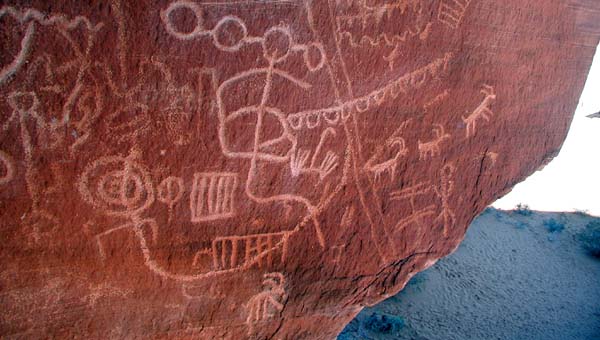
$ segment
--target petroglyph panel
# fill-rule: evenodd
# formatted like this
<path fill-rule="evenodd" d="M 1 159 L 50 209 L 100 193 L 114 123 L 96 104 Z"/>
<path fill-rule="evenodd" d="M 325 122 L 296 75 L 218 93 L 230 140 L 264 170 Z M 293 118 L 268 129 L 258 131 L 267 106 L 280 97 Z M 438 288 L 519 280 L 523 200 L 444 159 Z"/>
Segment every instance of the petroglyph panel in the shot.
<path fill-rule="evenodd" d="M 473 216 L 559 150 L 600 33 L 600 6 L 581 0 L 538 2 L 475 0 L 351 0 L 287 1 L 113 0 L 102 3 L 31 0 L 3 2 L 0 8 L 0 234 L 1 338 L 197 338 L 204 339 L 331 338 L 362 308 L 402 289 L 409 277 L 456 248 Z"/>

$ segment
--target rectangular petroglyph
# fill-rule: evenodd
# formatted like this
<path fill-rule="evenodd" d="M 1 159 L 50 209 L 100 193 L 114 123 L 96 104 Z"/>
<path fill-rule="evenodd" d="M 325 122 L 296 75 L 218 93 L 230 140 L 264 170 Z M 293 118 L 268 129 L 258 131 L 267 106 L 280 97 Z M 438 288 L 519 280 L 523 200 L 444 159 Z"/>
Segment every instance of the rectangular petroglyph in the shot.
<path fill-rule="evenodd" d="M 208 221 L 233 217 L 235 214 L 234 196 L 238 181 L 236 173 L 195 173 L 192 190 L 190 196 L 191 222 L 197 222 Z"/>
<path fill-rule="evenodd" d="M 274 262 L 274 252 L 281 248 L 281 262 L 283 263 L 287 250 L 287 243 L 289 236 L 289 232 L 279 232 L 277 233 L 257 234 L 253 235 L 221 237 L 216 238 L 212 243 L 212 247 L 213 265 L 215 269 L 225 270 L 235 268 L 240 266 L 247 267 L 256 263 L 260 269 L 264 266 L 268 268 L 272 266 Z"/>

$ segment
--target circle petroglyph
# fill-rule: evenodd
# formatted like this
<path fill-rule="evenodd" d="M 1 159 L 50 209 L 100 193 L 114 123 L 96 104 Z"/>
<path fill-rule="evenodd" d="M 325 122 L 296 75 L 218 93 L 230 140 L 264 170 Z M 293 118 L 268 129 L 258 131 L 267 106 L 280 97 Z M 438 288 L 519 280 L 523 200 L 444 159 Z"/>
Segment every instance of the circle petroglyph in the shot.
<path fill-rule="evenodd" d="M 187 40 L 196 38 L 199 35 L 205 34 L 208 32 L 203 27 L 202 10 L 196 3 L 188 1 L 175 1 L 168 6 L 167 9 L 161 12 L 161 18 L 164 23 L 166 30 L 171 34 L 179 39 Z M 171 16 L 174 11 L 187 11 L 192 13 L 196 21 L 196 25 L 192 31 L 188 32 L 181 32 L 174 24 Z"/>
<path fill-rule="evenodd" d="M 264 35 L 262 43 L 263 47 L 263 51 L 265 59 L 269 60 L 275 63 L 285 60 L 289 54 L 291 50 L 293 42 L 290 32 L 286 29 L 281 27 L 273 27 L 268 30 Z"/>
<path fill-rule="evenodd" d="M 103 212 L 109 215 L 131 216 L 140 213 L 149 207 L 154 201 L 154 193 L 150 176 L 147 171 L 134 161 L 128 158 L 115 156 L 102 158 L 93 163 L 87 167 L 81 177 L 79 184 L 79 190 L 85 200 Z"/>
<path fill-rule="evenodd" d="M 239 50 L 244 43 L 248 35 L 246 26 L 242 20 L 233 16 L 226 16 L 219 21 L 213 30 L 213 40 L 216 47 L 224 51 L 233 52 Z"/>
<path fill-rule="evenodd" d="M 172 176 L 163 180 L 158 187 L 157 197 L 159 201 L 169 205 L 172 205 L 176 203 L 181 199 L 184 192 L 184 186 L 183 179 L 176 177 Z"/>

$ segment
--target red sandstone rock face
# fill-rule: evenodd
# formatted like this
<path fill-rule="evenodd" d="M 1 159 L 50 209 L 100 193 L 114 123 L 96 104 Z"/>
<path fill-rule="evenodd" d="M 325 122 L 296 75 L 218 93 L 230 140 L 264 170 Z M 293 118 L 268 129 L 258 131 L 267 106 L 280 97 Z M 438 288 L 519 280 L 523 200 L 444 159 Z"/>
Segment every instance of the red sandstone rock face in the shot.
<path fill-rule="evenodd" d="M 470 221 L 486 206 L 557 153 L 568 129 L 600 32 L 600 3 L 591 0 L 533 1 L 510 0 L 218 1 L 114 1 L 110 3 L 19 1 L 1 6 L 0 104 L 1 300 L 0 333 L 8 337 L 283 339 L 332 339 L 361 308 L 398 292 L 408 279 L 457 247 Z"/>

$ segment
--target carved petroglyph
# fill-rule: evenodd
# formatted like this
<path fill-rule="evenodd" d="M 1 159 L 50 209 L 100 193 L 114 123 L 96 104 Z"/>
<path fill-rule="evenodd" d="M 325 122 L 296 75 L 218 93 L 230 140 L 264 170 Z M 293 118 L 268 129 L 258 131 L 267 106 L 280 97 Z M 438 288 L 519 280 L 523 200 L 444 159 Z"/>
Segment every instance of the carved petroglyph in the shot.
<path fill-rule="evenodd" d="M 0 150 L 0 162 L 1 164 L 0 169 L 4 169 L 0 173 L 0 185 L 8 184 L 15 176 L 15 168 L 14 163 L 11 157 L 4 151 Z"/>
<path fill-rule="evenodd" d="M 393 69 L 395 61 L 399 56 L 400 45 L 409 39 L 415 37 L 421 40 L 427 39 L 431 29 L 430 17 L 426 11 L 424 1 L 407 0 L 375 6 L 370 6 L 364 1 L 357 1 L 358 7 L 348 13 L 341 14 L 336 17 L 338 40 L 342 42 L 347 41 L 354 48 L 361 48 L 366 46 L 381 47 L 388 47 L 394 49 L 387 55 L 383 57 Z M 408 19 L 409 23 L 404 25 L 390 25 L 390 22 L 398 22 L 400 18 Z M 353 6 L 349 6 L 339 6 L 340 8 Z"/>
<path fill-rule="evenodd" d="M 238 180 L 237 173 L 218 173 L 195 173 L 194 178 L 193 185 L 190 197 L 191 222 L 199 222 L 230 218 L 235 215 L 235 196 Z"/>
<path fill-rule="evenodd" d="M 435 124 L 433 130 L 435 137 L 436 138 L 428 142 L 422 142 L 418 140 L 419 159 L 422 160 L 426 159 L 428 156 L 435 157 L 440 155 L 440 144 L 447 140 L 451 138 L 450 134 L 446 133 L 443 126 L 439 124 Z"/>
<path fill-rule="evenodd" d="M 27 23 L 27 28 L 20 43 L 20 48 L 12 62 L 5 66 L 0 71 L 0 84 L 7 82 L 21 67 L 29 57 L 32 46 L 32 41 L 35 35 L 36 27 L 36 23 L 43 26 L 47 26 L 54 25 L 70 39 L 67 31 L 73 30 L 82 25 L 88 30 L 92 32 L 98 32 L 104 24 L 101 23 L 94 25 L 86 18 L 82 16 L 78 16 L 72 19 L 69 19 L 63 15 L 57 15 L 49 16 L 34 9 L 28 9 L 20 10 L 10 6 L 3 6 L 0 10 L 0 17 L 9 16 L 23 25 Z"/>
<path fill-rule="evenodd" d="M 307 166 L 308 159 L 310 156 L 310 150 L 298 149 L 296 153 L 292 154 L 290 161 L 291 174 L 295 177 L 299 176 L 301 174 L 313 173 L 318 174 L 320 180 L 322 180 L 333 171 L 338 165 L 338 156 L 332 151 L 327 151 L 318 166 L 317 163 L 320 156 L 322 147 L 328 136 L 335 137 L 336 133 L 333 128 L 327 128 L 321 135 L 320 141 L 314 152 L 309 165 Z"/>
<path fill-rule="evenodd" d="M 39 100 L 35 93 L 31 92 L 18 92 L 14 91 L 9 94 L 7 99 L 12 112 L 8 119 L 2 127 L 2 132 L 5 132 L 14 120 L 19 127 L 22 147 L 23 148 L 25 168 L 25 178 L 27 190 L 32 201 L 32 218 L 41 218 L 49 221 L 53 223 L 57 223 L 55 216 L 40 207 L 43 191 L 40 185 L 40 171 L 36 166 L 34 162 L 34 148 L 33 137 L 28 126 L 28 121 L 33 120 L 38 133 L 45 131 L 51 130 L 53 123 L 47 123 L 40 115 L 38 111 L 39 107 Z M 15 173 L 8 168 L 15 169 L 11 166 L 7 166 L 7 173 Z M 35 233 L 37 233 L 37 226 L 33 226 Z M 56 140 L 56 138 L 51 138 L 51 140 Z"/>
<path fill-rule="evenodd" d="M 458 28 L 464 16 L 466 11 L 472 0 L 442 0 L 439 7 L 438 12 L 438 20 L 453 29 Z"/>
<path fill-rule="evenodd" d="M 463 122 L 466 124 L 466 139 L 475 135 L 477 125 L 477 121 L 482 119 L 486 121 L 490 121 L 490 117 L 494 115 L 490 108 L 491 104 L 495 101 L 496 95 L 493 87 L 488 85 L 484 85 L 481 91 L 485 96 L 481 103 L 477 107 L 470 115 L 466 117 L 462 117 Z"/>
<path fill-rule="evenodd" d="M 289 126 L 296 126 L 299 128 L 302 126 L 300 117 L 329 115 L 334 118 L 339 113 L 344 121 L 348 119 L 352 113 L 357 112 L 362 113 L 395 99 L 401 94 L 406 94 L 412 90 L 417 90 L 421 88 L 428 82 L 438 79 L 439 75 L 448 70 L 448 64 L 452 57 L 452 53 L 447 53 L 441 58 L 436 59 L 427 65 L 409 73 L 405 74 L 390 82 L 386 85 L 364 96 L 349 100 L 339 105 L 317 110 L 309 110 L 296 113 L 289 117 L 293 117 Z"/>
<path fill-rule="evenodd" d="M 296 173 L 306 170 L 311 173 L 317 173 L 321 180 L 337 167 L 337 155 L 327 151 L 321 163 L 313 163 L 306 169 L 308 158 L 306 151 L 297 150 L 297 138 L 292 132 L 286 113 L 279 109 L 268 105 L 271 99 L 274 79 L 294 84 L 298 90 L 307 90 L 312 86 L 277 67 L 294 52 L 303 53 L 305 65 L 309 71 L 313 72 L 321 68 L 324 64 L 322 47 L 317 44 L 296 44 L 289 28 L 284 26 L 275 26 L 266 30 L 262 37 L 250 39 L 261 44 L 262 56 L 269 66 L 261 68 L 254 68 L 240 73 L 224 81 L 217 89 L 217 104 L 219 115 L 219 139 L 222 151 L 227 158 L 250 159 L 250 166 L 245 184 L 245 193 L 253 201 L 259 204 L 294 202 L 302 204 L 308 211 L 316 231 L 319 242 L 323 248 L 325 241 L 316 216 L 316 206 L 306 198 L 300 195 L 286 193 L 273 195 L 262 195 L 257 185 L 260 163 L 288 163 L 294 158 L 290 165 Z M 224 98 L 236 85 L 249 83 L 256 87 L 256 78 L 261 79 L 262 91 L 259 102 L 241 108 L 233 112 L 228 111 Z M 244 149 L 240 150 L 235 140 L 230 140 L 228 136 L 231 124 L 248 116 L 256 117 L 253 132 L 253 143 L 248 150 Z M 265 122 L 269 118 L 282 130 L 280 136 L 265 138 Z M 315 128 L 319 122 L 320 117 L 312 117 L 316 119 L 307 118 L 306 122 L 307 128 Z M 309 49 L 321 55 L 318 62 L 308 57 Z M 320 150 L 314 150 L 313 159 L 317 162 L 318 155 Z M 322 137 L 326 137 L 332 132 L 328 132 Z M 271 125 L 270 129 L 276 127 Z"/>
<path fill-rule="evenodd" d="M 324 52 L 322 46 L 314 43 L 306 44 L 297 44 L 293 43 L 292 35 L 288 28 L 280 27 L 272 27 L 267 30 L 262 37 L 253 36 L 249 36 L 247 27 L 244 21 L 238 17 L 230 15 L 222 17 L 212 29 L 208 29 L 204 28 L 203 10 L 200 4 L 185 0 L 181 0 L 172 2 L 165 11 L 161 11 L 161 18 L 167 32 L 171 35 L 180 40 L 190 40 L 206 36 L 212 38 L 213 45 L 221 51 L 230 52 L 238 52 L 244 45 L 259 43 L 266 50 L 282 41 L 281 34 L 287 35 L 285 39 L 289 41 L 289 50 L 279 55 L 273 59 L 276 63 L 282 61 L 286 58 L 289 51 L 298 51 L 302 53 L 307 68 L 312 72 L 320 69 L 324 64 Z M 184 10 L 192 13 L 195 19 L 196 26 L 189 32 L 184 32 L 177 29 L 175 23 L 172 22 L 171 15 L 175 10 Z M 310 57 L 316 54 L 320 57 L 315 61 Z"/>
<path fill-rule="evenodd" d="M 365 169 L 373 174 L 376 182 L 380 180 L 383 174 L 388 173 L 390 177 L 390 181 L 393 181 L 396 175 L 397 168 L 400 163 L 400 159 L 408 154 L 409 150 L 404 139 L 400 135 L 410 121 L 410 119 L 401 124 L 387 140 L 384 146 L 377 148 L 374 154 L 365 164 Z M 390 153 L 394 155 L 390 158 L 382 160 L 384 153 Z"/>
<path fill-rule="evenodd" d="M 252 335 L 254 332 L 254 327 L 258 324 L 274 317 L 283 310 L 285 301 L 287 297 L 285 289 L 285 278 L 283 274 L 279 273 L 269 273 L 264 274 L 263 287 L 263 291 L 251 297 L 247 304 L 244 306 L 247 315 L 246 320 L 246 324 L 248 327 L 248 335 Z"/>
<path fill-rule="evenodd" d="M 157 188 L 157 199 L 162 202 L 168 205 L 168 222 L 171 222 L 173 209 L 174 207 L 181 199 L 185 190 L 184 185 L 183 179 L 178 177 L 171 176 L 165 179 L 161 182 Z"/>
<path fill-rule="evenodd" d="M 247 268 L 256 264 L 260 268 L 272 268 L 275 257 L 274 255 L 277 250 L 281 250 L 280 262 L 284 263 L 288 250 L 288 243 L 291 232 L 279 232 L 275 233 L 257 234 L 252 235 L 219 237 L 215 238 L 212 243 L 212 249 L 213 265 L 216 270 L 229 270 L 240 266 Z"/>
<path fill-rule="evenodd" d="M 103 157 L 87 166 L 82 174 L 78 185 L 80 193 L 86 202 L 97 208 L 104 214 L 131 218 L 138 216 L 154 202 L 154 191 L 150 175 L 136 160 L 137 155 L 133 153 L 127 157 L 113 156 Z"/>
<path fill-rule="evenodd" d="M 425 225 L 422 221 L 426 217 L 435 215 L 435 205 L 430 205 L 421 209 L 416 209 L 416 200 L 419 196 L 426 195 L 434 189 L 430 183 L 426 182 L 424 183 L 420 183 L 410 187 L 395 191 L 390 194 L 390 200 L 406 200 L 410 203 L 411 209 L 411 214 L 398 222 L 395 227 L 395 231 L 401 231 L 412 223 L 414 223 L 422 227 Z"/>
<path fill-rule="evenodd" d="M 391 139 L 386 142 L 386 146 L 390 148 L 396 148 L 397 150 L 393 157 L 385 161 L 378 163 L 374 164 L 374 160 L 379 157 L 377 153 L 370 159 L 369 159 L 365 165 L 365 167 L 368 171 L 372 172 L 376 181 L 379 181 L 384 173 L 388 172 L 391 180 L 395 179 L 397 166 L 399 165 L 400 158 L 408 154 L 408 148 L 406 147 L 404 139 L 400 137 L 396 137 Z"/>
<path fill-rule="evenodd" d="M 454 182 L 452 178 L 455 172 L 455 167 L 447 163 L 440 171 L 440 182 L 439 186 L 435 188 L 435 192 L 441 198 L 442 211 L 437 218 L 442 220 L 444 225 L 444 236 L 448 236 L 448 232 L 451 226 L 453 226 L 456 220 L 454 213 L 450 206 L 450 197 L 452 194 L 454 187 Z"/>

